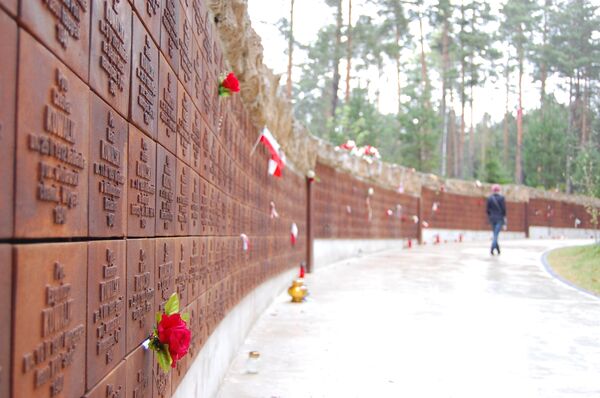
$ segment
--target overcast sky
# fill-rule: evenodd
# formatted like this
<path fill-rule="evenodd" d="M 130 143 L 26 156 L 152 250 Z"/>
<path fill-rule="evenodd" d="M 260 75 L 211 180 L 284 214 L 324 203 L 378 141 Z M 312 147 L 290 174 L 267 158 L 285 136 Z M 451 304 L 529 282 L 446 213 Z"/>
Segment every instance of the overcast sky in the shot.
<path fill-rule="evenodd" d="M 262 43 L 265 49 L 264 62 L 277 73 L 285 75 L 287 69 L 286 42 L 277 29 L 276 22 L 280 19 L 289 16 L 289 0 L 248 0 L 250 17 L 254 28 L 262 38 Z M 335 23 L 333 8 L 328 7 L 323 0 L 295 0 L 294 30 L 296 41 L 305 44 L 313 42 L 319 29 L 326 24 Z M 504 114 L 505 93 L 504 80 L 495 83 L 489 82 L 483 87 L 475 90 L 474 118 L 477 123 L 486 112 L 492 115 L 492 120 L 500 121 Z M 394 65 L 389 65 L 384 74 L 379 86 L 381 93 L 379 108 L 383 113 L 393 113 L 397 110 L 396 76 Z M 529 69 L 524 79 L 524 93 L 523 104 L 525 112 L 539 106 L 539 83 L 533 83 Z M 361 15 L 374 15 L 378 9 L 373 5 L 365 5 L 366 0 L 353 0 L 353 23 Z M 371 80 L 377 82 L 377 73 L 372 71 L 359 76 L 361 81 Z M 297 65 L 306 59 L 306 54 L 296 49 L 293 62 Z M 439 76 L 431 73 L 432 84 L 438 88 L 433 94 L 439 98 Z M 517 98 L 515 93 L 510 97 L 509 108 L 516 115 Z M 414 35 L 418 35 L 418 26 L 415 22 L 410 28 Z M 489 1 L 496 10 L 504 1 Z M 298 79 L 300 71 L 297 67 L 293 73 L 294 82 Z M 347 14 L 347 1 L 343 0 L 345 18 Z M 551 80 L 548 84 L 550 89 L 558 82 Z M 566 99 L 564 95 L 557 98 L 563 103 Z M 517 74 L 510 78 L 516 84 Z M 372 84 L 371 88 L 373 92 L 377 89 Z M 282 82 L 287 78 L 282 75 Z M 426 30 L 432 30 L 427 25 Z M 471 113 L 467 109 L 467 116 Z"/>

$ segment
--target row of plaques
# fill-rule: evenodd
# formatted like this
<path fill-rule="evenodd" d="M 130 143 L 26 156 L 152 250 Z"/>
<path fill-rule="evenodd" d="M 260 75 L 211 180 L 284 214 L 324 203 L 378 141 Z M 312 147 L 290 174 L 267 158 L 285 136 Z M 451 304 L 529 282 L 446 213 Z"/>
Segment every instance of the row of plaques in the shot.
<path fill-rule="evenodd" d="M 230 308 L 259 283 L 286 268 L 303 253 L 278 257 L 240 269 L 221 271 L 225 264 L 225 250 L 217 250 L 219 238 L 179 238 L 133 239 L 71 243 L 52 243 L 17 245 L 0 245 L 0 271 L 4 277 L 0 279 L 0 300 L 2 319 L 0 326 L 0 398 L 9 397 L 9 387 L 15 396 L 32 397 L 110 397 L 119 396 L 136 397 L 150 397 L 153 388 L 155 397 L 168 396 L 175 388 L 205 341 Z M 193 338 L 190 357 L 182 362 L 173 374 L 170 387 L 165 384 L 166 377 L 158 368 L 152 369 L 151 353 L 141 345 L 153 329 L 156 311 L 162 311 L 165 302 L 175 291 L 180 296 L 182 308 L 192 316 L 190 322 Z M 116 394 L 103 395 L 110 389 Z M 12 351 L 12 379 L 10 357 Z"/>

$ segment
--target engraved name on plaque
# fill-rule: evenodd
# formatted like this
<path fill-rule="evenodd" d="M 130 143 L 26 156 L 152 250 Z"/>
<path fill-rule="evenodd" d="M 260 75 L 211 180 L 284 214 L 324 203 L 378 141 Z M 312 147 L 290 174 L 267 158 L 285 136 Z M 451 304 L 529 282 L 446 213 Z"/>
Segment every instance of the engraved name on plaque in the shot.
<path fill-rule="evenodd" d="M 94 0 L 92 14 L 91 50 L 90 65 L 90 86 L 119 112 L 124 116 L 128 116 L 131 49 L 131 32 L 132 10 L 128 1 L 116 0 Z"/>
<path fill-rule="evenodd" d="M 155 230 L 155 204 L 156 153 L 156 143 L 130 124 L 129 127 L 129 159 L 128 176 L 129 180 L 128 193 L 128 236 L 154 236 Z"/>
<path fill-rule="evenodd" d="M 87 388 L 89 389 L 97 383 L 124 358 L 126 347 L 125 324 L 125 295 L 126 291 L 125 266 L 126 252 L 125 241 L 121 240 L 90 242 L 88 250 L 88 306 L 87 361 Z"/>
<path fill-rule="evenodd" d="M 134 124 L 152 138 L 156 138 L 157 134 L 158 108 L 158 82 L 159 78 L 158 55 L 158 50 L 151 37 L 134 13 L 133 23 L 132 68 L 131 105 L 130 103 L 131 118 Z"/>
<path fill-rule="evenodd" d="M 161 33 L 161 43 L 160 47 L 162 52 L 173 69 L 176 74 L 179 72 L 179 38 L 178 40 L 179 23 L 180 5 L 178 0 L 162 0 Z"/>
<path fill-rule="evenodd" d="M 190 235 L 196 236 L 202 234 L 202 228 L 200 218 L 200 188 L 201 180 L 199 176 L 196 172 L 192 171 L 191 174 L 192 178 L 191 185 L 189 188 L 190 204 L 189 232 L 189 236 Z"/>
<path fill-rule="evenodd" d="M 155 240 L 155 312 L 159 312 L 164 311 L 164 304 L 175 290 L 175 245 L 176 239 L 172 238 L 160 238 Z"/>
<path fill-rule="evenodd" d="M 158 43 L 160 38 L 160 27 L 161 5 L 161 0 L 133 0 L 133 5 L 138 15 L 156 43 Z"/>
<path fill-rule="evenodd" d="M 65 244 L 32 244 L 15 246 L 15 283 L 14 330 L 18 332 L 13 336 L 12 391 L 23 397 L 49 398 L 56 397 L 79 397 L 85 392 L 85 343 L 86 336 L 85 317 L 86 311 L 87 243 L 67 243 Z"/>
<path fill-rule="evenodd" d="M 91 161 L 89 172 L 89 235 L 93 237 L 107 236 L 123 236 L 125 232 L 126 218 L 126 186 L 127 145 L 128 123 L 98 97 L 92 93 L 92 126 L 90 151 Z"/>
<path fill-rule="evenodd" d="M 193 105 L 189 96 L 181 84 L 178 85 L 178 123 L 177 128 L 178 132 L 177 137 L 177 157 L 189 165 L 191 160 L 191 127 L 192 111 Z"/>
<path fill-rule="evenodd" d="M 180 26 L 179 36 L 180 64 L 179 73 L 179 78 L 188 92 L 191 92 L 193 84 L 193 78 L 192 71 L 193 73 L 192 50 L 192 30 L 190 21 L 183 12 L 180 16 L 179 28 Z"/>
<path fill-rule="evenodd" d="M 156 207 L 157 211 L 156 224 L 156 236 L 169 236 L 175 234 L 176 201 L 175 197 L 176 191 L 176 178 L 177 162 L 176 157 L 160 145 L 157 145 L 157 184 Z"/>
<path fill-rule="evenodd" d="M 126 365 L 125 361 L 121 361 L 118 366 L 88 392 L 83 398 L 120 398 L 125 397 L 126 391 Z"/>
<path fill-rule="evenodd" d="M 191 248 L 191 238 L 180 238 L 176 240 L 175 273 L 175 289 L 179 297 L 181 307 L 187 305 L 188 301 L 188 290 L 187 288 L 189 276 L 189 267 Z"/>
<path fill-rule="evenodd" d="M 192 180 L 190 168 L 178 159 L 177 166 L 176 194 L 177 208 L 177 212 L 176 235 L 181 236 L 189 235 L 189 225 L 190 213 L 189 215 L 190 200 L 189 196 L 190 192 L 190 187 Z"/>
<path fill-rule="evenodd" d="M 154 290 L 155 248 L 153 239 L 129 239 L 127 242 L 127 307 L 128 315 L 126 331 L 127 335 L 127 352 L 131 351 L 145 340 L 152 329 L 154 325 Z"/>
<path fill-rule="evenodd" d="M 138 346 L 126 359 L 126 398 L 147 398 L 152 397 L 152 387 L 153 351 L 147 349 L 143 346 Z"/>
<path fill-rule="evenodd" d="M 63 2 L 53 1 L 33 1 L 21 0 L 20 18 L 23 24 L 58 57 L 73 69 L 78 76 L 86 82 L 88 81 L 89 42 L 90 20 L 90 0 L 83 0 Z M 44 63 L 35 63 L 36 67 Z"/>
<path fill-rule="evenodd" d="M 158 133 L 158 142 L 172 153 L 176 154 L 177 136 L 177 97 L 178 86 L 177 77 L 161 53 L 160 58 L 160 65 L 159 72 L 160 76 L 159 83 L 159 110 Z"/>
<path fill-rule="evenodd" d="M 21 29 L 20 40 L 18 126 L 17 142 L 16 201 L 18 207 L 27 211 L 17 211 L 15 215 L 15 237 L 47 237 L 86 236 L 88 231 L 87 214 L 88 182 L 87 160 L 89 148 L 89 90 L 75 75 L 25 32 Z"/>

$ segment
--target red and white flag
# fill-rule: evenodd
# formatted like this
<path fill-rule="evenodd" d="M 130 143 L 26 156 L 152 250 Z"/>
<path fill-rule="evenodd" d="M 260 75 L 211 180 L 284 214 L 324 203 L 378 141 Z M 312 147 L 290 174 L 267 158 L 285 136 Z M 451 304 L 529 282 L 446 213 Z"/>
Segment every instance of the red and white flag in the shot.
<path fill-rule="evenodd" d="M 297 240 L 298 234 L 298 228 L 296 224 L 297 223 L 292 223 L 291 228 L 291 244 L 294 245 L 295 245 Z"/>
<path fill-rule="evenodd" d="M 262 132 L 257 142 L 262 142 L 268 150 L 271 156 L 268 165 L 268 169 L 269 175 L 273 175 L 277 177 L 280 177 L 282 173 L 282 170 L 285 166 L 285 155 L 281 147 L 277 141 L 273 136 L 269 130 L 265 127 Z"/>

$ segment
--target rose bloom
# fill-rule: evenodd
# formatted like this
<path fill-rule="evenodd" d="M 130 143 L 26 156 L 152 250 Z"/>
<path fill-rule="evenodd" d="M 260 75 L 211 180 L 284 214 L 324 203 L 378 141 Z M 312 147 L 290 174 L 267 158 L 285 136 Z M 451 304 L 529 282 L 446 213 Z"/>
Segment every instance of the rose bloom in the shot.
<path fill-rule="evenodd" d="M 240 91 L 239 82 L 233 72 L 232 72 L 227 75 L 227 76 L 223 81 L 221 86 L 233 92 L 238 92 Z"/>
<path fill-rule="evenodd" d="M 172 367 L 175 367 L 177 361 L 187 354 L 190 343 L 191 333 L 187 326 L 185 321 L 181 317 L 179 313 L 169 315 L 163 314 L 161 320 L 158 325 L 158 336 L 161 343 L 168 345 L 170 354 L 172 359 Z"/>

